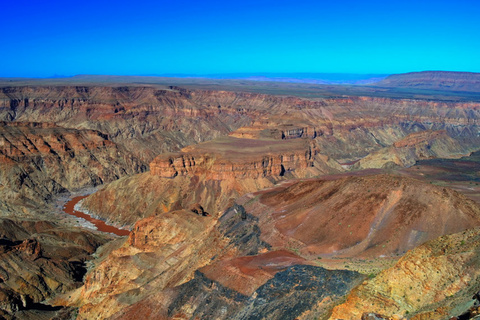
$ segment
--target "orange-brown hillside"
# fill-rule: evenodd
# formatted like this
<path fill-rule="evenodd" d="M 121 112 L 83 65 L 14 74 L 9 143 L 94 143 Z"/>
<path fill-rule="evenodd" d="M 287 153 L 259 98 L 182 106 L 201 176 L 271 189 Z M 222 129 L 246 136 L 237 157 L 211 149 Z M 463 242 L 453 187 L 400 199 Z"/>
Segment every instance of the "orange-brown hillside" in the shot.
<path fill-rule="evenodd" d="M 258 201 L 248 202 L 245 206 L 248 212 L 258 217 L 263 240 L 275 247 L 284 247 L 291 245 L 305 255 L 331 254 L 337 256 L 374 256 L 402 254 L 424 242 L 442 235 L 460 231 L 480 225 L 480 208 L 472 201 L 452 190 L 438 187 L 417 180 L 391 175 L 375 175 L 371 176 L 350 177 L 334 180 L 317 179 L 291 183 L 270 190 L 258 192 Z"/>
<path fill-rule="evenodd" d="M 456 158 L 469 154 L 472 149 L 467 148 L 454 139 L 449 136 L 445 130 L 433 131 L 427 130 L 409 134 L 409 135 L 397 141 L 393 145 L 373 152 L 359 161 L 353 167 L 357 169 L 390 167 L 395 166 L 408 167 L 414 165 L 416 161 L 435 158 Z"/>

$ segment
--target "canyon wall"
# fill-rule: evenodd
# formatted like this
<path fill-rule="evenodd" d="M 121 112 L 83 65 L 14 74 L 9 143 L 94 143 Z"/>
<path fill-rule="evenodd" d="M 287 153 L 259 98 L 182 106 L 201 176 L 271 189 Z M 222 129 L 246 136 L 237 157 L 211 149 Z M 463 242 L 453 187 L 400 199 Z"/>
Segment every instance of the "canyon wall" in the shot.
<path fill-rule="evenodd" d="M 374 278 L 365 282 L 350 293 L 345 302 L 334 309 L 330 319 L 340 319 L 353 320 L 359 319 L 364 312 L 374 312 L 386 315 L 401 314 L 413 320 L 429 319 L 433 320 L 448 319 L 452 317 L 461 315 L 474 305 L 474 296 L 480 285 L 480 278 L 478 253 L 480 242 L 480 235 L 479 228 L 469 230 L 441 237 L 428 242 L 409 252 L 393 266 L 385 270 Z M 465 316 L 461 319 L 471 319 Z"/>
<path fill-rule="evenodd" d="M 310 100 L 292 97 L 279 97 L 260 94 L 222 91 L 190 90 L 174 87 L 168 89 L 134 86 L 115 87 L 111 86 L 83 86 L 29 87 L 0 87 L 0 121 L 22 121 L 51 122 L 69 128 L 97 130 L 108 136 L 110 140 L 125 147 L 145 162 L 149 162 L 160 153 L 179 150 L 185 146 L 219 137 L 242 127 L 253 125 L 261 127 L 265 130 L 276 130 L 280 138 L 292 138 L 301 137 L 316 138 L 322 153 L 337 159 L 352 159 L 364 156 L 369 152 L 389 145 L 412 132 L 424 130 L 446 130 L 450 136 L 465 144 L 478 143 L 478 133 L 479 103 L 460 103 L 419 100 L 355 97 Z"/>
<path fill-rule="evenodd" d="M 309 318 L 315 309 L 323 317 L 337 300 L 364 277 L 354 272 L 328 271 L 319 266 L 318 257 L 377 257 L 381 255 L 397 256 L 419 244 L 440 235 L 466 229 L 479 224 L 479 209 L 472 202 L 452 191 L 404 178 L 389 176 L 339 178 L 332 176 L 319 180 L 288 182 L 288 178 L 309 178 L 329 173 L 339 174 L 345 170 L 339 163 L 348 162 L 391 148 L 409 150 L 424 142 L 424 147 L 408 153 L 407 162 L 424 156 L 449 156 L 473 150 L 479 146 L 479 104 L 382 98 L 346 97 L 327 99 L 306 99 L 259 94 L 142 86 L 25 86 L 0 88 L 0 186 L 1 190 L 0 209 L 3 215 L 37 218 L 55 196 L 64 191 L 110 183 L 84 200 L 83 205 L 89 212 L 112 223 L 133 228 L 129 238 L 102 249 L 85 278 L 85 286 L 71 295 L 58 298 L 57 304 L 81 308 L 79 318 L 123 318 L 123 312 L 133 317 L 183 318 L 206 317 L 230 318 L 275 317 Z M 74 289 L 79 285 L 76 276 L 84 273 L 85 252 L 91 253 L 105 238 L 68 233 L 56 225 L 47 234 L 29 229 L 26 234 L 40 233 L 38 237 L 8 238 L 1 244 L 7 261 L 28 260 L 27 269 L 16 272 L 36 280 L 19 288 L 6 265 L 8 279 L 1 284 L 8 302 L 0 307 L 12 311 Z M 410 311 L 420 313 L 429 303 L 440 304 L 443 298 L 437 292 Z M 78 256 L 63 254 L 62 247 L 76 247 Z M 387 313 L 403 311 L 398 309 L 379 309 Z M 195 214 L 193 209 L 200 207 L 205 215 Z M 391 287 L 381 288 L 382 292 L 396 292 Z M 49 284 L 37 293 L 42 281 Z M 58 267 L 58 279 L 50 272 Z M 61 237 L 72 238 L 75 246 Z M 18 228 L 11 232 L 25 232 Z"/>
<path fill-rule="evenodd" d="M 438 158 L 458 158 L 469 154 L 476 146 L 467 147 L 461 144 L 456 140 L 450 137 L 445 130 L 433 131 L 427 130 L 409 134 L 409 135 L 397 141 L 392 145 L 373 152 L 358 161 L 353 167 L 355 169 L 378 168 L 385 168 L 397 166 L 404 167 L 409 167 L 415 164 L 417 160 L 422 160 Z"/>
<path fill-rule="evenodd" d="M 51 202 L 56 194 L 68 191 L 74 191 L 82 188 L 95 186 L 115 180 L 121 177 L 144 171 L 146 167 L 140 160 L 123 148 L 110 141 L 107 136 L 97 131 L 89 130 L 66 129 L 51 123 L 0 122 L 0 187 L 2 191 L 0 199 L 4 213 L 9 212 L 14 215 L 22 213 L 34 216 L 39 213 L 34 212 Z"/>

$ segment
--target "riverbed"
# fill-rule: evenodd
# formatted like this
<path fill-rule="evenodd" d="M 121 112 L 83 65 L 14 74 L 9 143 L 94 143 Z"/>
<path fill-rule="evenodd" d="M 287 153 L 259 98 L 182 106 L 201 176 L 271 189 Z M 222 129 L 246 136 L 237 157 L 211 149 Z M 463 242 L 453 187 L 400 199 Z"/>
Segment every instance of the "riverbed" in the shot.
<path fill-rule="evenodd" d="M 85 213 L 75 209 L 75 205 L 83 199 L 89 195 L 84 195 L 82 196 L 78 196 L 74 197 L 63 205 L 63 211 L 69 215 L 84 219 L 92 224 L 100 231 L 115 234 L 119 236 L 128 236 L 131 232 L 128 230 L 122 229 L 106 224 L 103 220 L 96 219 Z"/>

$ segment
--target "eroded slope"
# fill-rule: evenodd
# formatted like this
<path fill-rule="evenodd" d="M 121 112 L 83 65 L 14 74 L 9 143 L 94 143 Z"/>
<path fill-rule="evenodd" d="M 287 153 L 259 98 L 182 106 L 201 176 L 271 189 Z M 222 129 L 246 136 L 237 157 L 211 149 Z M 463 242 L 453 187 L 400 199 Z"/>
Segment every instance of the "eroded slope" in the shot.
<path fill-rule="evenodd" d="M 115 180 L 123 176 L 140 172 L 146 169 L 144 164 L 123 148 L 119 147 L 100 132 L 91 130 L 79 130 L 62 128 L 50 123 L 34 123 L 2 122 L 0 126 L 0 183 L 2 208 L 4 212 L 15 211 L 17 215 L 21 213 L 13 208 L 23 206 L 25 215 L 52 201 L 54 195 L 63 192 L 76 190 L 87 187 L 91 187 Z"/>

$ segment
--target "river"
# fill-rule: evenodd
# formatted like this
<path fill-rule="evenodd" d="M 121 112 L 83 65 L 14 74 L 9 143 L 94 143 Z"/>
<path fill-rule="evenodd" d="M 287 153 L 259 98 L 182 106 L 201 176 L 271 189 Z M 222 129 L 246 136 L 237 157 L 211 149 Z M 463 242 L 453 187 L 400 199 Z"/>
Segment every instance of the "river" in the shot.
<path fill-rule="evenodd" d="M 80 211 L 75 210 L 75 206 L 78 202 L 87 197 L 87 195 L 82 196 L 78 196 L 73 198 L 66 203 L 63 208 L 63 211 L 68 214 L 80 218 L 82 218 L 91 223 L 100 231 L 105 232 L 111 233 L 115 234 L 119 236 L 128 236 L 131 232 L 128 230 L 120 229 L 113 226 L 106 224 L 103 220 L 96 219 L 85 213 Z"/>

